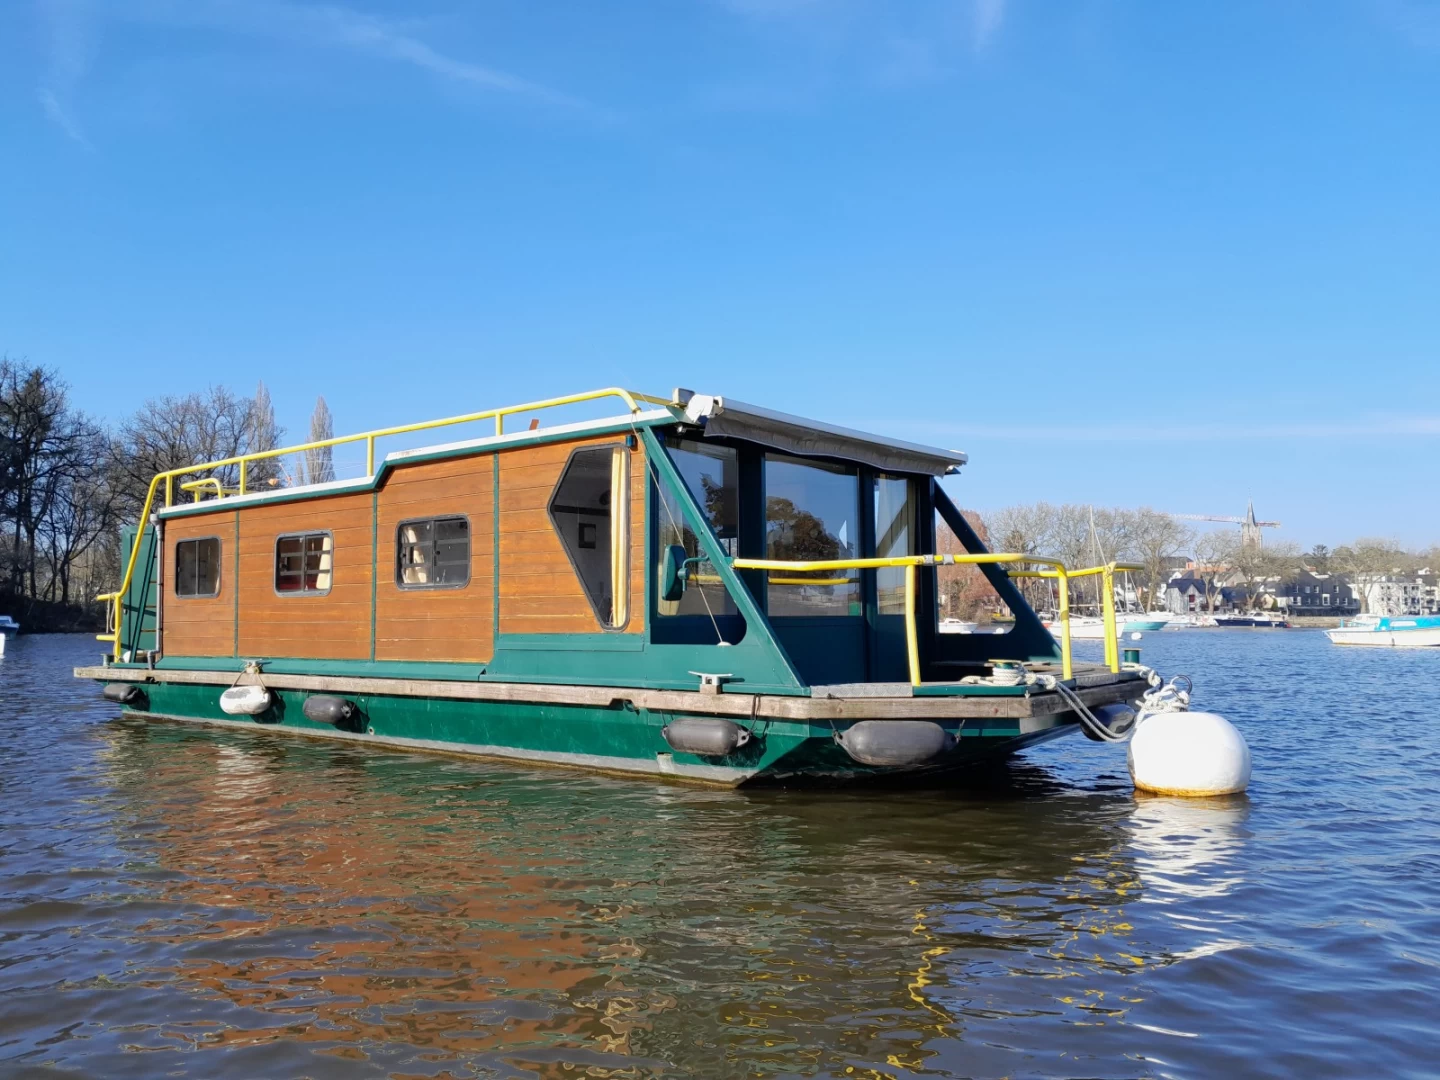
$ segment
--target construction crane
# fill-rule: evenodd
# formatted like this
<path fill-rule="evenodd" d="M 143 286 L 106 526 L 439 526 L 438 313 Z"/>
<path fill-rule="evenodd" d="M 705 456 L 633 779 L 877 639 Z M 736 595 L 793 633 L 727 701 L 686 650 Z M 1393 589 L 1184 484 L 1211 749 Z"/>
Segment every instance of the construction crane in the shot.
<path fill-rule="evenodd" d="M 1252 500 L 1248 504 L 1246 517 L 1187 514 L 1176 514 L 1171 516 L 1179 519 L 1188 520 L 1221 522 L 1241 525 L 1241 542 L 1244 547 L 1260 547 L 1262 543 L 1262 528 L 1279 528 L 1282 523 L 1270 521 L 1258 521 L 1255 517 Z"/>

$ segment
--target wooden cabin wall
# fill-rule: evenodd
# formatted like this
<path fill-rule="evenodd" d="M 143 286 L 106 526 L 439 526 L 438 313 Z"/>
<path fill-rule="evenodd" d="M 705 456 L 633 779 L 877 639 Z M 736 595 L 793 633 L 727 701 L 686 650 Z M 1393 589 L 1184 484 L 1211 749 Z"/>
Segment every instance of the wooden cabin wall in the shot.
<path fill-rule="evenodd" d="M 328 496 L 168 519 L 164 527 L 163 651 L 171 656 L 284 657 L 315 659 L 487 663 L 493 658 L 495 631 L 495 506 L 499 506 L 499 631 L 509 634 L 604 633 L 549 518 L 547 507 L 565 464 L 576 447 L 620 444 L 614 435 L 500 451 L 498 501 L 495 493 L 496 456 L 488 454 L 396 467 L 378 491 Z M 401 590 L 395 582 L 397 527 L 402 520 L 460 514 L 470 519 L 471 577 L 463 589 Z M 330 592 L 281 596 L 275 589 L 276 541 L 280 535 L 325 531 L 333 536 Z M 630 601 L 625 634 L 644 632 L 645 588 L 647 473 L 643 450 L 630 451 Z M 178 598 L 173 595 L 176 541 L 214 535 L 221 538 L 221 592 L 216 598 Z"/>
<path fill-rule="evenodd" d="M 572 633 L 601 632 L 597 619 L 548 516 L 548 503 L 568 459 L 577 447 L 621 444 L 623 437 L 612 435 L 510 450 L 500 453 L 499 527 L 500 541 L 500 633 L 511 634 Z M 624 633 L 642 633 L 645 615 L 644 584 L 646 540 L 646 465 L 643 450 L 635 449 L 630 455 L 631 512 L 630 592 L 629 617 Z"/>
<path fill-rule="evenodd" d="M 377 497 L 376 660 L 487 662 L 493 657 L 494 456 L 488 454 L 399 467 L 388 476 Z M 401 589 L 396 583 L 398 524 L 407 519 L 462 515 L 468 518 L 471 543 L 470 581 L 463 588 Z"/>
<path fill-rule="evenodd" d="M 370 659 L 373 497 L 367 492 L 276 504 L 248 506 L 240 510 L 240 592 L 239 655 L 246 657 L 287 657 L 325 659 Z M 333 535 L 331 591 L 322 595 L 279 595 L 275 590 L 276 539 L 282 534 L 327 531 Z"/>
<path fill-rule="evenodd" d="M 235 616 L 238 591 L 235 570 L 237 512 L 229 511 L 170 520 L 164 524 L 161 611 L 162 652 L 173 655 L 205 657 L 232 657 L 235 652 Z M 178 597 L 175 592 L 176 568 L 176 546 L 177 542 L 214 536 L 220 539 L 219 594 L 215 597 Z"/>

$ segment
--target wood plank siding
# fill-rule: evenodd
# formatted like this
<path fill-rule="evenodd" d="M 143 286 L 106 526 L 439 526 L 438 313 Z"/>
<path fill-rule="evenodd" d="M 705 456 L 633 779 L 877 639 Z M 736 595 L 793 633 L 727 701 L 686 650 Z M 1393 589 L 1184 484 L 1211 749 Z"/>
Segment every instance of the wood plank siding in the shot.
<path fill-rule="evenodd" d="M 613 435 L 499 451 L 497 494 L 495 453 L 395 466 L 375 492 L 338 494 L 165 519 L 162 652 L 174 656 L 488 663 L 493 657 L 496 632 L 495 567 L 499 563 L 499 631 L 509 634 L 604 633 L 548 515 L 548 504 L 571 453 L 581 446 L 624 446 L 624 438 Z M 469 520 L 470 576 L 465 586 L 449 588 L 401 588 L 397 582 L 397 538 L 401 521 L 461 515 Z M 328 532 L 332 537 L 329 592 L 278 594 L 275 588 L 277 540 L 285 534 Z M 644 631 L 647 479 L 644 453 L 629 450 L 629 615 L 622 632 L 636 634 Z M 176 542 L 210 536 L 221 540 L 220 594 L 212 599 L 174 596 Z"/>
<path fill-rule="evenodd" d="M 237 514 L 233 510 L 176 519 L 165 524 L 164 531 L 164 564 L 162 570 L 161 617 L 165 651 L 176 655 L 206 657 L 231 657 L 235 651 L 235 616 L 237 594 L 235 564 Z M 219 593 L 214 597 L 181 597 L 176 595 L 176 546 L 178 542 L 216 536 L 220 540 Z"/>
<path fill-rule="evenodd" d="M 488 662 L 493 655 L 494 498 L 493 457 L 489 454 L 400 467 L 389 475 L 377 496 L 376 660 Z M 469 583 L 461 588 L 403 589 L 397 585 L 397 531 L 401 521 L 442 516 L 463 516 L 468 518 L 471 552 Z"/>
<path fill-rule="evenodd" d="M 623 444 L 623 438 L 613 435 L 506 451 L 500 455 L 499 527 L 500 539 L 500 632 L 507 634 L 574 633 L 603 632 L 548 515 L 548 503 L 570 454 L 579 447 Z M 640 634 L 644 629 L 644 596 L 646 472 L 644 453 L 638 449 L 630 453 L 630 587 L 629 618 L 623 632 Z"/>
<path fill-rule="evenodd" d="M 239 653 L 246 657 L 286 657 L 328 659 L 370 659 L 372 543 L 372 497 L 371 493 L 337 495 L 289 503 L 249 506 L 240 511 L 240 616 Z M 276 541 L 282 534 L 328 532 L 333 536 L 331 588 L 328 593 L 278 595 L 275 589 Z"/>

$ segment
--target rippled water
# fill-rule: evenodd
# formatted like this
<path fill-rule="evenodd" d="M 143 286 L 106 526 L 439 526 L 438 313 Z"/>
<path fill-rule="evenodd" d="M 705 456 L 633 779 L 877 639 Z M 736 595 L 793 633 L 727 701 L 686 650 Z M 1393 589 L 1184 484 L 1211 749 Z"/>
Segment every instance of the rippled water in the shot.
<path fill-rule="evenodd" d="M 1145 661 L 1196 676 L 1197 702 L 1237 721 L 1257 757 L 1250 795 L 1208 802 L 1134 797 L 1120 750 L 1069 738 L 951 790 L 719 793 L 122 719 L 68 669 L 96 652 L 88 638 L 21 638 L 0 663 L 0 1075 L 132 1077 L 1013 1076 L 1424 1076 L 1440 1068 L 1440 834 L 1433 800 L 1440 785 L 1440 654 L 1335 650 L 1315 632 L 1217 631 L 1146 635 Z"/>

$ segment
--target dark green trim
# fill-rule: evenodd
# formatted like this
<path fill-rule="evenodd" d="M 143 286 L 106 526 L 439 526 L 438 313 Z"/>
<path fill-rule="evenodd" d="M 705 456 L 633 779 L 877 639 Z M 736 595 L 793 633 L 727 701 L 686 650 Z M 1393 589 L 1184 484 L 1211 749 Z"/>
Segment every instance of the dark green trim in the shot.
<path fill-rule="evenodd" d="M 644 635 L 637 633 L 623 634 L 597 627 L 593 632 L 526 634 L 502 634 L 497 636 L 497 651 L 511 649 L 520 650 L 597 652 L 640 652 L 645 650 L 647 644 Z"/>
<path fill-rule="evenodd" d="M 492 659 L 498 650 L 499 642 L 501 566 L 500 545 L 501 531 L 500 524 L 500 479 L 501 475 L 499 453 L 493 453 L 492 458 L 492 633 L 492 646 L 491 653 Z"/>
<path fill-rule="evenodd" d="M 968 696 L 1024 696 L 1027 692 L 1027 686 L 1001 686 L 940 684 L 923 684 L 917 687 L 912 687 L 912 696 L 925 697 Z"/>
<path fill-rule="evenodd" d="M 232 605 L 233 621 L 233 638 L 232 653 L 235 657 L 239 657 L 239 639 L 240 619 L 239 604 L 240 556 L 240 516 L 237 510 L 234 516 L 234 570 L 233 581 L 234 585 Z M 163 558 L 163 551 L 159 557 Z"/>
<path fill-rule="evenodd" d="M 647 458 L 654 461 L 653 475 L 667 484 L 687 523 L 697 537 L 706 557 L 714 567 L 747 625 L 744 640 L 726 650 L 738 657 L 760 650 L 773 675 L 798 691 L 808 692 L 808 688 L 798 675 L 794 665 L 764 614 L 731 565 L 730 559 L 653 430 L 647 427 L 638 432 L 645 443 Z M 727 670 L 738 670 L 739 665 L 727 665 Z"/>
<path fill-rule="evenodd" d="M 378 587 L 378 489 L 372 493 L 372 576 L 370 601 L 371 607 L 370 614 L 369 655 L 372 662 L 376 659 L 377 591 Z"/>

